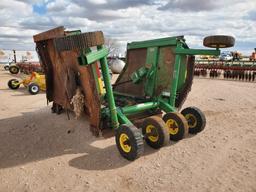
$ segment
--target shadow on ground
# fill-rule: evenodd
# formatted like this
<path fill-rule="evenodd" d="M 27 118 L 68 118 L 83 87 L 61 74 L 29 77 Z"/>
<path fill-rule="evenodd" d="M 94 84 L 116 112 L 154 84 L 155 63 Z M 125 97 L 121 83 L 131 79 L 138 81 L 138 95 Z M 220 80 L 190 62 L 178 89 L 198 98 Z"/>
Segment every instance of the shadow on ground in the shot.
<path fill-rule="evenodd" d="M 114 143 L 114 138 L 105 139 L 103 138 L 96 138 L 90 133 L 88 121 L 85 117 L 76 121 L 71 113 L 71 120 L 68 119 L 65 113 L 60 115 L 52 114 L 50 111 L 50 106 L 37 111 L 25 113 L 21 116 L 0 120 L 0 168 L 7 168 L 21 165 L 69 154 L 77 154 L 74 159 L 70 159 L 70 155 L 66 159 L 70 166 L 80 169 L 95 170 L 107 170 L 122 167 L 130 163 L 130 162 L 121 157 Z M 143 155 L 148 155 L 157 151 L 145 145 L 145 152 Z M 98 147 L 95 143 L 100 142 L 102 146 Z"/>
<path fill-rule="evenodd" d="M 121 157 L 115 145 L 112 145 L 102 150 L 97 149 L 94 154 L 84 155 L 73 159 L 69 161 L 69 165 L 76 168 L 80 169 L 91 170 L 105 170 L 122 167 L 130 163 L 132 163 Z M 144 152 L 142 156 L 145 156 L 158 151 L 149 147 L 145 144 L 144 147 Z"/>
<path fill-rule="evenodd" d="M 13 90 L 8 88 L 4 88 L 0 89 L 0 91 L 7 91 L 12 92 L 14 93 L 10 96 L 32 96 L 29 92 L 28 89 L 22 86 L 20 88 Z M 37 95 L 43 94 L 47 93 L 45 91 L 40 91 Z M 19 94 L 16 93 L 18 92 Z"/>

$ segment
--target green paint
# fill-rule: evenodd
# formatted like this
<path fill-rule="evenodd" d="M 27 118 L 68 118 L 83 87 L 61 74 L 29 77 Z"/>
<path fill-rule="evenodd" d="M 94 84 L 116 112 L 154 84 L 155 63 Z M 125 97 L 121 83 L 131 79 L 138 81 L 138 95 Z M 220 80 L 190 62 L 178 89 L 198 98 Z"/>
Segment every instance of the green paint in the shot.
<path fill-rule="evenodd" d="M 140 68 L 133 73 L 132 72 L 131 78 L 132 82 L 136 84 L 140 82 L 144 77 L 147 73 L 148 71 L 148 69 L 144 67 L 142 67 Z"/>
<path fill-rule="evenodd" d="M 108 54 L 108 49 L 106 48 L 102 48 L 97 51 L 92 52 L 84 54 L 81 56 L 80 56 L 78 61 L 80 65 L 85 65 L 92 64 L 97 61 L 107 56 Z"/>
<path fill-rule="evenodd" d="M 119 120 L 121 124 L 132 125 L 132 122 L 124 115 L 120 109 L 117 109 L 117 113 L 118 119 Z"/>
<path fill-rule="evenodd" d="M 148 68 L 148 71 L 146 77 L 145 88 L 145 92 L 147 96 L 151 96 L 152 97 L 154 95 L 156 82 L 156 77 L 158 61 L 158 47 L 149 47 L 147 50 L 146 66 L 144 67 Z"/>
<path fill-rule="evenodd" d="M 127 49 L 134 49 L 143 48 L 156 47 L 172 45 L 175 46 L 177 41 L 177 38 L 183 38 L 181 37 L 167 37 L 169 38 L 164 38 L 151 40 L 136 42 L 128 43 L 127 45 Z"/>
<path fill-rule="evenodd" d="M 106 56 L 108 55 L 108 50 L 106 55 L 104 51 L 103 52 L 99 54 L 95 54 L 98 56 L 93 56 L 94 59 L 91 59 L 91 61 L 98 57 L 100 55 L 103 57 L 98 59 L 100 59 L 101 69 L 105 86 L 107 99 L 109 107 L 111 118 L 112 127 L 116 129 L 120 126 L 119 125 L 117 114 L 114 97 L 112 87 L 110 78 L 108 65 Z M 99 51 L 106 50 L 107 49 L 102 46 L 98 46 L 97 48 Z"/>
<path fill-rule="evenodd" d="M 98 46 L 96 51 L 92 52 L 84 50 L 78 58 L 79 65 L 87 65 L 92 64 L 99 60 L 100 62 L 106 93 L 104 98 L 108 104 L 108 107 L 103 108 L 101 113 L 103 118 L 110 118 L 112 127 L 116 129 L 119 127 L 119 123 L 131 125 L 132 123 L 127 116 L 138 114 L 138 113 L 154 109 L 160 109 L 166 112 L 176 112 L 175 103 L 177 93 L 185 83 L 187 68 L 187 55 L 219 55 L 220 51 L 217 49 L 213 50 L 193 49 L 189 49 L 185 42 L 185 38 L 181 37 L 171 37 L 146 41 L 129 43 L 126 49 L 134 49 L 145 48 L 147 49 L 146 62 L 144 66 L 132 73 L 130 83 L 145 83 L 144 89 L 146 97 L 142 96 L 140 97 L 136 97 L 132 95 L 119 93 L 117 92 L 113 93 L 109 73 L 106 56 L 108 55 L 108 50 L 102 46 Z M 127 105 L 121 108 L 116 108 L 115 100 L 114 96 L 120 100 L 127 104 Z M 94 77 L 96 73 L 95 66 L 93 68 Z M 131 103 L 138 103 L 132 106 Z M 176 60 L 173 62 L 173 58 Z"/>
<path fill-rule="evenodd" d="M 159 99 L 159 106 L 163 111 L 168 112 L 172 112 L 176 111 L 175 107 L 170 105 L 168 102 L 168 100 L 160 98 Z"/>
<path fill-rule="evenodd" d="M 142 112 L 146 110 L 152 109 L 158 107 L 158 102 L 145 102 L 147 103 L 143 103 L 131 106 L 124 107 L 122 108 L 122 112 L 126 115 L 130 115 Z"/>
<path fill-rule="evenodd" d="M 220 55 L 220 50 L 214 49 L 213 50 L 207 49 L 186 49 L 179 47 L 177 47 L 175 51 L 177 55 L 178 54 L 191 55 L 217 55 L 215 56 Z"/>

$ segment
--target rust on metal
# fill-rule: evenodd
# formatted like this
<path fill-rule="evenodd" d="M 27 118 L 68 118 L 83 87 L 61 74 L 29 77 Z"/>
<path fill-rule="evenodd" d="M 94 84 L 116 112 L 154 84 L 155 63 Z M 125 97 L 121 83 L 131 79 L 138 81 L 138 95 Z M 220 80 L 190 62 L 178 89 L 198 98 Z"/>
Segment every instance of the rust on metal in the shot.
<path fill-rule="evenodd" d="M 64 36 L 64 32 L 65 28 L 62 26 L 46 31 L 33 36 L 34 42 L 37 42 L 45 40 L 52 39 L 57 37 L 61 37 Z"/>
<path fill-rule="evenodd" d="M 85 105 L 84 103 L 85 113 L 90 117 L 91 130 L 95 135 L 99 135 L 100 127 L 100 116 L 101 104 L 92 70 L 92 66 L 82 67 L 78 64 L 77 58 L 83 48 L 99 43 L 104 43 L 103 32 L 98 32 L 84 33 L 80 35 L 69 36 L 65 36 L 64 27 L 60 27 L 44 32 L 34 36 L 34 40 L 36 43 L 36 47 L 40 60 L 41 65 L 45 73 L 47 90 L 46 92 L 48 101 L 61 106 L 66 109 L 73 110 L 73 107 L 71 101 L 76 92 L 79 87 L 84 95 Z M 62 44 L 65 47 L 61 47 Z"/>
<path fill-rule="evenodd" d="M 114 87 L 114 91 L 117 91 L 122 93 L 126 93 L 130 95 L 141 97 L 145 96 L 144 87 L 144 82 L 139 84 L 135 84 L 130 81 L 131 78 L 130 77 L 132 73 L 145 65 L 146 65 L 146 60 L 147 50 L 146 48 L 144 49 L 135 49 L 127 50 L 127 63 L 125 66 L 125 67 L 122 72 L 118 78 L 115 83 L 117 85 L 115 86 Z"/>
<path fill-rule="evenodd" d="M 98 32 L 93 32 L 78 34 L 79 35 L 68 36 L 56 38 L 54 40 L 54 44 L 57 50 L 59 51 L 78 50 L 82 50 L 91 47 L 104 44 L 104 40 L 103 33 L 100 31 L 96 31 Z"/>
<path fill-rule="evenodd" d="M 125 94 L 132 95 L 138 97 L 145 97 L 145 89 L 144 91 L 145 83 L 145 78 L 141 84 L 135 84 L 130 81 L 130 77 L 133 72 L 144 66 L 147 67 L 146 59 L 147 49 L 145 48 L 143 49 L 129 49 L 127 53 L 127 63 L 125 67 L 119 77 L 115 83 L 114 87 L 114 91 L 116 91 Z M 175 60 L 175 55 L 174 48 L 170 46 L 165 47 L 161 47 L 159 50 L 158 69 L 157 73 L 162 75 L 158 75 L 158 79 L 156 81 L 156 89 L 155 93 L 157 97 L 159 95 L 164 91 L 169 91 L 174 68 Z M 191 89 L 193 79 L 194 63 L 194 56 L 186 56 L 184 63 L 187 69 L 187 73 L 185 81 L 183 85 L 178 92 L 176 98 L 176 107 L 180 109 L 186 98 L 188 94 Z"/>
<path fill-rule="evenodd" d="M 170 79 L 172 79 L 173 73 L 174 68 L 175 58 L 174 48 L 170 47 L 161 47 L 159 50 L 159 57 L 158 68 L 158 72 L 156 72 L 162 75 L 158 75 L 156 89 L 156 95 L 160 95 L 163 91 L 169 91 Z"/>
<path fill-rule="evenodd" d="M 41 67 L 39 62 L 17 62 L 16 64 L 20 70 L 20 72 L 27 74 L 31 74 L 33 72 L 43 73 L 43 71 L 42 67 Z"/>

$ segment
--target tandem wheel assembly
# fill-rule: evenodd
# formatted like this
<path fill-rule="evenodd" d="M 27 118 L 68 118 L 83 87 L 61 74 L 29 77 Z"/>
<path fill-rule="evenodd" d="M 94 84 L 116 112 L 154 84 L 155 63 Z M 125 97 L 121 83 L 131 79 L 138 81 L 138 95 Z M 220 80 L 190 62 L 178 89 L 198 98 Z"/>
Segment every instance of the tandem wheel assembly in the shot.
<path fill-rule="evenodd" d="M 188 131 L 188 125 L 187 121 L 184 116 L 180 113 L 176 112 L 168 112 L 170 113 L 166 113 L 163 117 L 164 123 L 165 121 L 167 128 L 168 126 L 169 136 L 170 140 L 177 141 L 182 139 L 187 135 Z"/>
<path fill-rule="evenodd" d="M 182 110 L 181 113 L 186 119 L 188 123 L 189 131 L 189 133 L 194 134 L 201 132 L 203 130 L 204 130 L 206 124 L 206 120 L 205 116 L 201 110 L 196 107 L 189 107 Z"/>
<path fill-rule="evenodd" d="M 164 122 L 161 118 L 156 116 L 151 116 L 153 117 L 146 118 L 143 123 L 142 128 L 142 133 L 147 144 L 151 147 L 155 149 L 158 149 L 165 145 L 167 145 L 169 140 L 169 136 L 167 128 Z"/>
<path fill-rule="evenodd" d="M 115 138 L 117 147 L 121 155 L 125 158 L 132 161 L 140 157 L 144 150 L 143 137 L 140 130 L 135 127 L 136 126 L 131 125 L 127 125 L 123 124 L 116 130 Z"/>

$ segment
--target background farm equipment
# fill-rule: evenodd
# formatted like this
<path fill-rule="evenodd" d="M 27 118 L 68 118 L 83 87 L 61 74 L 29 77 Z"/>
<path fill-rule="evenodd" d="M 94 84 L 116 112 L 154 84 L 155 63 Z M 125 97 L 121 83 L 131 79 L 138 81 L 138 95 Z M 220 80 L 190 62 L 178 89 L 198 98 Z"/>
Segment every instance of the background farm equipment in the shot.
<path fill-rule="evenodd" d="M 12 74 L 18 74 L 20 70 L 18 66 L 17 67 L 16 63 L 11 63 L 8 68 L 9 72 Z"/>
<path fill-rule="evenodd" d="M 20 72 L 26 74 L 31 74 L 32 72 L 43 73 L 43 71 L 41 67 L 39 62 L 28 62 L 22 61 L 24 62 L 19 62 L 11 64 L 10 63 L 9 69 L 10 73 L 14 74 L 18 74 Z"/>
<path fill-rule="evenodd" d="M 202 60 L 196 60 L 195 64 L 195 68 L 194 75 L 197 76 L 207 77 L 214 78 L 225 79 L 229 79 L 243 81 L 249 81 L 247 82 L 255 81 L 256 75 L 256 62 L 252 61 L 237 61 L 225 62 L 213 60 L 212 61 Z"/>
<path fill-rule="evenodd" d="M 242 53 L 241 53 L 237 51 L 233 51 L 231 52 L 233 59 L 231 60 L 236 61 L 241 61 L 239 60 L 243 59 Z"/>
<path fill-rule="evenodd" d="M 32 72 L 43 73 L 43 71 L 41 67 L 39 62 L 29 62 L 23 61 L 25 62 L 20 62 L 16 63 L 16 65 L 19 69 L 21 73 L 27 74 L 31 74 Z"/>
<path fill-rule="evenodd" d="M 41 89 L 43 91 L 45 91 L 46 90 L 45 77 L 44 75 L 41 75 L 35 72 L 32 72 L 31 75 L 26 78 L 25 78 L 21 81 L 20 81 L 17 79 L 12 79 L 8 81 L 8 86 L 9 88 L 14 90 L 17 89 L 22 85 L 26 88 L 27 88 L 30 94 L 34 95 L 39 93 Z"/>
<path fill-rule="evenodd" d="M 4 65 L 4 69 L 7 71 L 9 71 L 9 68 L 11 63 L 7 62 L 9 63 L 7 63 Z"/>
<path fill-rule="evenodd" d="M 256 48 L 254 48 L 254 53 L 253 51 L 249 58 L 250 61 L 254 61 L 255 63 L 256 59 Z"/>
<path fill-rule="evenodd" d="M 59 27 L 39 34 L 34 36 L 38 53 L 41 59 L 41 64 L 44 69 L 46 75 L 47 93 L 47 100 L 53 103 L 53 110 L 58 107 L 73 110 L 77 114 L 81 114 L 82 109 L 90 118 L 91 130 L 96 136 L 105 129 L 110 128 L 114 129 L 117 148 L 122 156 L 129 160 L 133 160 L 139 157 L 143 151 L 143 138 L 151 148 L 157 149 L 167 144 L 169 139 L 177 141 L 185 137 L 187 133 L 198 133 L 204 129 L 206 122 L 204 115 L 197 107 L 189 107 L 179 112 L 191 88 L 192 84 L 194 68 L 194 55 L 220 55 L 220 48 L 230 47 L 234 45 L 234 38 L 227 36 L 209 36 L 204 39 L 204 46 L 216 48 L 212 50 L 196 49 L 189 49 L 183 36 L 171 37 L 138 42 L 132 42 L 127 45 L 127 52 L 126 65 L 112 88 L 107 60 L 108 49 L 104 47 L 104 38 L 102 32 L 79 33 L 74 34 L 64 31 L 64 27 Z M 102 73 L 99 72 L 99 65 L 100 65 Z M 162 116 L 162 111 L 167 114 Z M 142 128 L 141 132 L 137 127 Z"/>
<path fill-rule="evenodd" d="M 222 52 L 220 55 L 219 60 L 222 61 L 232 61 L 233 60 L 233 56 L 231 52 Z"/>

